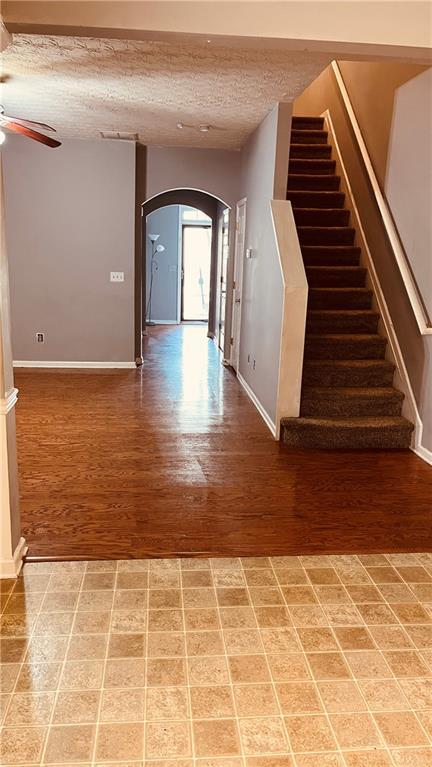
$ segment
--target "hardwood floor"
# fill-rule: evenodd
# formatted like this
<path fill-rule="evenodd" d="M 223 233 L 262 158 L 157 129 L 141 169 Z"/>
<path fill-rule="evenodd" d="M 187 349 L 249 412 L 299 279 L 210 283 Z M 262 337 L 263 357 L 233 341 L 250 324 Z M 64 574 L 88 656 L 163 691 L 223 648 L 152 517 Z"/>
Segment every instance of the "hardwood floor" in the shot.
<path fill-rule="evenodd" d="M 82 558 L 122 558 L 215 555 L 249 555 L 415 551 L 432 551 L 432 468 L 408 451 L 374 451 L 336 452 L 292 450 L 276 442 L 232 373 L 221 366 L 215 345 L 207 340 L 204 326 L 154 327 L 148 340 L 144 367 L 139 370 L 16 370 L 16 384 L 19 388 L 17 424 L 23 530 L 29 544 L 31 557 Z"/>

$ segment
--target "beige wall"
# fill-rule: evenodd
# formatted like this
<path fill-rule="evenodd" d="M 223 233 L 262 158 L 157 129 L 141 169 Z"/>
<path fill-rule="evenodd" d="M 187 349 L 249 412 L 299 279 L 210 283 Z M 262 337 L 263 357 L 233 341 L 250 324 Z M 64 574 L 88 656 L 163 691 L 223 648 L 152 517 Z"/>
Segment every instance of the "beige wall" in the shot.
<path fill-rule="evenodd" d="M 282 329 L 283 297 L 283 286 L 278 252 L 271 215 L 270 202 L 272 198 L 286 198 L 286 188 L 288 164 L 288 151 L 292 104 L 285 103 L 275 106 L 252 135 L 242 151 L 241 197 L 247 197 L 245 249 L 252 248 L 252 258 L 244 259 L 242 297 L 242 310 L 239 372 L 252 390 L 273 423 L 275 423 L 279 372 L 280 341 Z"/>
<path fill-rule="evenodd" d="M 134 142 L 100 140 L 63 140 L 62 146 L 53 150 L 19 137 L 9 136 L 3 148 L 6 207 L 6 233 L 9 261 L 12 317 L 12 342 L 14 359 L 22 361 L 134 362 L 135 148 Z M 124 283 L 110 283 L 110 271 L 124 271 Z M 36 343 L 36 332 L 45 332 L 45 343 Z"/>
<path fill-rule="evenodd" d="M 374 62 L 356 62 L 340 61 L 339 65 L 358 121 L 382 190 L 384 189 L 387 165 L 388 150 L 390 138 L 394 105 L 395 94 L 398 87 L 425 70 L 425 67 L 406 64 L 386 64 Z"/>
<path fill-rule="evenodd" d="M 406 365 L 424 429 L 422 446 L 432 451 L 432 337 L 420 334 L 402 279 L 371 192 L 368 178 L 355 142 L 333 73 L 329 66 L 294 104 L 294 114 L 318 115 L 329 109 L 350 181 L 377 271 Z M 352 68 L 348 88 L 350 97 L 355 104 L 352 73 L 357 68 L 356 82 L 362 81 L 362 99 L 357 95 L 358 118 L 362 132 L 365 137 L 365 124 L 368 123 L 368 150 L 380 159 L 378 165 L 382 174 L 387 165 L 387 153 L 383 154 L 390 134 L 392 114 L 389 108 L 389 98 L 393 104 L 396 87 L 417 73 L 410 68 L 404 73 L 397 64 L 394 73 L 390 64 L 371 65 L 356 63 Z M 380 99 L 380 92 L 385 94 L 386 106 L 381 113 L 375 108 Z M 376 66 L 384 68 L 378 78 Z M 367 92 L 371 103 L 369 112 L 367 108 Z M 412 200 L 406 196 L 406 206 L 412 205 Z M 372 80 L 367 88 L 365 82 L 367 76 Z"/>

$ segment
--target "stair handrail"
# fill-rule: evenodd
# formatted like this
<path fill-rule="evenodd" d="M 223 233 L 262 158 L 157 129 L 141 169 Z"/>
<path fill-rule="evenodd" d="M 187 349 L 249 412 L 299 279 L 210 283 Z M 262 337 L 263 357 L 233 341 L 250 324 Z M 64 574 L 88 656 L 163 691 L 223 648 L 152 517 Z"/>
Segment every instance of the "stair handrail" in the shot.
<path fill-rule="evenodd" d="M 367 173 L 384 226 L 390 244 L 412 307 L 419 330 L 422 335 L 432 334 L 432 322 L 413 274 L 406 253 L 396 226 L 389 206 L 382 192 L 356 116 L 338 63 L 334 60 L 331 66 L 358 146 L 363 163 Z"/>
<path fill-rule="evenodd" d="M 281 417 L 298 417 L 300 412 L 301 393 L 308 293 L 308 283 L 291 203 L 289 200 L 274 199 L 270 201 L 272 219 L 281 272 L 283 288 L 283 303 L 280 342 L 278 386 L 276 408 L 275 437 L 279 438 Z"/>

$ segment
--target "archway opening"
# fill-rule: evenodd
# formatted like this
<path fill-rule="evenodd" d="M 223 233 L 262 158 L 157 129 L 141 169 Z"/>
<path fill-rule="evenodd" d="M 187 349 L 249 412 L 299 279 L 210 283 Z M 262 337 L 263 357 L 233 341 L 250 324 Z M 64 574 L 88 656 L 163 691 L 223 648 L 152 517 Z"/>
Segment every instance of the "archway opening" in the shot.
<path fill-rule="evenodd" d="M 207 334 L 223 352 L 225 340 L 225 319 L 227 299 L 227 277 L 229 246 L 229 226 L 230 206 L 215 196 L 201 190 L 184 188 L 168 190 L 148 199 L 142 206 L 142 276 L 137 292 L 141 321 L 138 326 L 139 338 L 136 346 L 142 351 L 142 338 L 154 324 L 179 324 L 183 322 L 198 322 L 207 324 Z"/>

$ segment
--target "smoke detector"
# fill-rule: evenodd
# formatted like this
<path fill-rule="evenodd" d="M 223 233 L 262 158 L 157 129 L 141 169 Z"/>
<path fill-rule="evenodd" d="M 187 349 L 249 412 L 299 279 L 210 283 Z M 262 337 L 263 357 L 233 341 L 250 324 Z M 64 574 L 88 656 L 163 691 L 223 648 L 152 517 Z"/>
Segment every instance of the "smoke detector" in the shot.
<path fill-rule="evenodd" d="M 102 138 L 106 139 L 117 140 L 134 141 L 138 141 L 139 137 L 137 133 L 127 132 L 113 131 L 107 130 L 105 131 L 99 131 Z"/>

